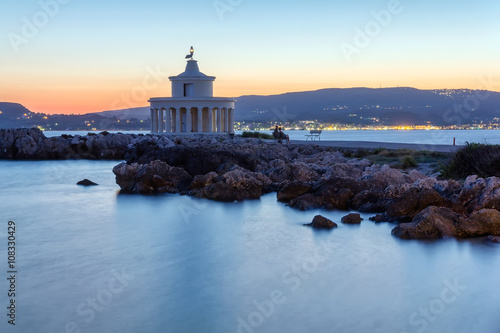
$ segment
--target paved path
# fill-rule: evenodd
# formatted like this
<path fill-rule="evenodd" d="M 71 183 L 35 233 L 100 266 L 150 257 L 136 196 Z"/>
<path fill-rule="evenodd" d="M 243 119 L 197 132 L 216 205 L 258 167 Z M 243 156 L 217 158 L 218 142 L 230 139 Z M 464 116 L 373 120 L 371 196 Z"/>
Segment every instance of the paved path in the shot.
<path fill-rule="evenodd" d="M 460 146 L 446 145 L 416 144 L 402 143 L 374 142 L 362 141 L 313 141 L 291 140 L 291 144 L 303 145 L 310 144 L 322 146 L 328 146 L 342 148 L 348 148 L 352 149 L 363 148 L 371 149 L 382 148 L 394 150 L 399 149 L 425 150 L 441 152 L 452 152 L 461 147 Z"/>

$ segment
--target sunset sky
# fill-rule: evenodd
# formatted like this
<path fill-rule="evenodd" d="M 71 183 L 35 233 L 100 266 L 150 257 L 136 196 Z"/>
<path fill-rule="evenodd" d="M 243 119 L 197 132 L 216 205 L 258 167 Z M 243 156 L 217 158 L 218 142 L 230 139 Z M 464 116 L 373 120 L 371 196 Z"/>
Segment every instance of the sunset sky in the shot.
<path fill-rule="evenodd" d="M 355 0 L 351 1 L 319 0 L 302 1 L 266 0 L 163 0 L 123 1 L 67 0 L 0 0 L 3 15 L 0 24 L 0 101 L 21 103 L 34 112 L 57 113 L 83 113 L 142 106 L 146 106 L 150 97 L 171 96 L 168 76 L 180 74 L 185 68 L 185 56 L 192 44 L 202 73 L 216 76 L 215 95 L 231 97 L 252 94 L 264 95 L 326 88 L 410 86 L 423 89 L 446 88 L 462 88 L 500 90 L 500 44 L 497 39 L 500 32 L 500 1 L 486 0 L 479 3 L 460 0 Z"/>

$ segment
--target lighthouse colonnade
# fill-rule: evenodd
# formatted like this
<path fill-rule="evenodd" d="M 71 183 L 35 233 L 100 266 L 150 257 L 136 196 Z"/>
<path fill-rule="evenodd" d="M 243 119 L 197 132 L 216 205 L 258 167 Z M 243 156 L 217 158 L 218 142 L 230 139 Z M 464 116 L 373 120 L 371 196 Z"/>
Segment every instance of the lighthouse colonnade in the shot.
<path fill-rule="evenodd" d="M 197 133 L 234 133 L 234 108 L 230 107 L 175 107 L 161 106 L 161 107 L 151 107 L 151 129 L 152 133 L 172 133 L 179 134 L 184 133 L 188 134 Z"/>

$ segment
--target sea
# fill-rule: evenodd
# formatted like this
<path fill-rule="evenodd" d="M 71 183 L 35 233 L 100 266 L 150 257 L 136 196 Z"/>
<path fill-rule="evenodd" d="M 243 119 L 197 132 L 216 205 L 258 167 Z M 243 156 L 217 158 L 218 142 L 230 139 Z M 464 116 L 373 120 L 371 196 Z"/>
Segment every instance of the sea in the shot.
<path fill-rule="evenodd" d="M 258 200 L 222 203 L 173 194 L 151 195 L 120 194 L 111 169 L 121 161 L 1 161 L 0 166 L 0 266 L 2 278 L 0 284 L 0 332 L 41 332 L 46 333 L 87 332 L 91 333 L 222 332 L 400 332 L 500 332 L 500 294 L 500 245 L 489 243 L 485 239 L 420 241 L 401 240 L 390 235 L 395 224 L 369 222 L 370 214 L 360 214 L 365 220 L 359 225 L 343 225 L 339 220 L 350 212 L 321 210 L 299 211 L 277 201 L 275 192 L 265 195 Z M 332 230 L 315 230 L 306 226 L 318 213 L 340 224 Z M 86 177 L 99 186 L 82 187 L 75 184 Z M 15 303 L 15 326 L 7 321 L 12 321 L 12 299 Z"/>
<path fill-rule="evenodd" d="M 454 141 L 456 145 L 463 145 L 468 142 L 472 142 L 490 144 L 500 144 L 500 130 L 484 130 L 479 130 L 351 130 L 321 131 L 320 140 L 325 141 L 358 141 L 381 142 L 402 143 L 419 144 L 442 145 L 453 145 Z M 291 140 L 306 141 L 308 138 L 309 131 L 301 130 L 290 130 L 284 132 L 289 136 Z M 48 137 L 53 136 L 58 136 L 62 134 L 85 135 L 89 131 L 47 131 L 43 133 Z M 145 134 L 150 133 L 149 131 L 131 131 L 126 133 Z M 263 133 L 272 134 L 272 131 L 259 131 Z M 243 131 L 236 131 L 235 134 L 242 134 Z M 119 131 L 110 131 L 110 133 L 116 133 Z M 94 131 L 91 133 L 98 133 L 101 131 Z"/>

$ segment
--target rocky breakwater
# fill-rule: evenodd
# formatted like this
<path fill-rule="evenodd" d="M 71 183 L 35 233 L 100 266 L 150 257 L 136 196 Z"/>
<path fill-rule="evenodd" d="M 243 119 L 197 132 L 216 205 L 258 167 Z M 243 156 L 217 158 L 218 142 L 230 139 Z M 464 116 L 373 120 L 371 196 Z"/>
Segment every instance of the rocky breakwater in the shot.
<path fill-rule="evenodd" d="M 385 165 L 376 165 L 367 160 L 348 159 L 332 148 L 304 145 L 299 146 L 272 144 L 256 139 L 241 139 L 227 140 L 223 138 L 203 137 L 177 137 L 163 145 L 151 138 L 143 137 L 130 144 L 126 153 L 129 158 L 127 162 L 117 165 L 113 171 L 116 175 L 117 182 L 124 192 L 141 193 L 180 193 L 220 201 L 229 201 L 259 198 L 263 194 L 276 191 L 278 200 L 300 210 L 323 208 L 378 213 L 377 220 L 400 223 L 393 231 L 394 235 L 401 238 L 429 239 L 450 236 L 459 237 L 498 236 L 497 227 L 500 223 L 500 181 L 496 178 L 481 179 L 476 176 L 469 177 L 463 185 L 454 180 L 440 180 L 426 176 L 415 170 L 404 172 Z"/>
<path fill-rule="evenodd" d="M 141 138 L 141 135 L 127 134 L 111 134 L 107 132 L 102 132 L 98 134 L 90 133 L 86 135 L 66 135 L 47 138 L 42 131 L 36 128 L 28 129 L 4 129 L 0 130 L 0 159 L 27 160 L 53 160 L 76 159 L 87 159 L 118 160 L 126 158 L 126 153 L 133 141 Z"/>

